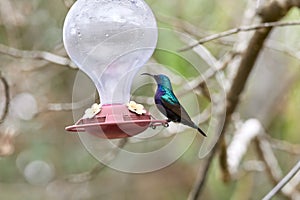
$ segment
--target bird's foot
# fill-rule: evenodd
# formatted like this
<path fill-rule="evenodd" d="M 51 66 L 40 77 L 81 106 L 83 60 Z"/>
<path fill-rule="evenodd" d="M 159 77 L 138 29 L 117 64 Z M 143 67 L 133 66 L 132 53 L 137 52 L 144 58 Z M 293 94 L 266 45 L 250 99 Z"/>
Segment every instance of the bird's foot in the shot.
<path fill-rule="evenodd" d="M 150 125 L 150 126 L 153 130 L 156 129 L 156 125 Z"/>
<path fill-rule="evenodd" d="M 169 124 L 167 120 L 165 121 L 163 120 L 159 122 L 152 122 L 149 126 L 150 128 L 155 129 L 156 129 L 157 126 L 169 127 Z"/>

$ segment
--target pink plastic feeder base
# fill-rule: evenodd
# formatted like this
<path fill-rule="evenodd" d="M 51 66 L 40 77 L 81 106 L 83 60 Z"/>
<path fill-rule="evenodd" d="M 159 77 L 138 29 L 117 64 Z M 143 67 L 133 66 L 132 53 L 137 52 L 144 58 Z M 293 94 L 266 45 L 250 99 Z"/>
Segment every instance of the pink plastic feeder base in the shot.
<path fill-rule="evenodd" d="M 154 128 L 161 125 L 167 127 L 169 123 L 165 120 L 158 120 L 152 119 L 151 115 L 147 112 L 146 114 L 139 115 L 135 113 L 129 111 L 126 105 L 118 104 L 111 105 L 103 105 L 101 112 L 97 114 L 94 118 L 90 119 L 81 119 L 74 125 L 64 128 L 68 131 L 75 132 L 87 132 L 98 137 L 103 138 L 111 139 L 122 138 L 130 137 L 138 134 L 146 130 L 149 126 Z"/>

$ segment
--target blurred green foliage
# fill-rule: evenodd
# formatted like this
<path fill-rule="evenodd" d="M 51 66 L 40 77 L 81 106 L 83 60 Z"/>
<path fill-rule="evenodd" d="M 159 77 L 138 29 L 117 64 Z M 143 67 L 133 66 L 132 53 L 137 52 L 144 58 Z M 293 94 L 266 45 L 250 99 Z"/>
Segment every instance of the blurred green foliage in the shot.
<path fill-rule="evenodd" d="M 34 65 L 32 61 L 1 55 L 1 62 L 0 68 L 13 86 L 12 96 L 24 91 L 32 93 L 37 99 L 40 113 L 33 119 L 29 121 L 10 121 L 9 124 L 16 127 L 19 133 L 15 142 L 15 151 L 13 155 L 6 157 L 0 157 L 0 199 L 18 200 L 23 199 L 147 199 L 181 200 L 186 199 L 195 180 L 198 169 L 205 162 L 197 157 L 201 140 L 197 137 L 194 142 L 181 158 L 173 164 L 161 170 L 150 173 L 133 175 L 120 172 L 107 168 L 98 175 L 91 182 L 78 184 L 67 183 L 64 178 L 73 173 L 78 173 L 88 171 L 98 163 L 85 149 L 76 134 L 69 134 L 64 131 L 65 126 L 74 123 L 72 113 L 68 111 L 54 112 L 45 111 L 48 103 L 57 102 L 66 103 L 72 101 L 73 84 L 77 71 L 49 63 L 37 70 L 31 71 L 22 71 L 23 67 Z M 62 48 L 62 29 L 64 18 L 68 10 L 63 0 L 46 1 L 42 0 L 2 0 L 0 14 L 0 43 L 24 50 L 41 50 L 55 52 Z M 167 23 L 161 20 L 162 16 L 167 16 L 189 22 L 199 29 L 199 35 L 207 35 L 240 26 L 242 17 L 248 1 L 214 0 L 175 0 L 169 1 L 147 0 L 150 6 L 157 17 L 159 27 L 163 29 L 172 29 L 171 20 Z M 286 87 L 286 93 L 282 94 L 283 98 L 278 100 L 274 110 L 275 118 L 266 129 L 272 137 L 285 140 L 295 144 L 300 142 L 299 134 L 300 126 L 300 99 L 299 60 L 291 60 L 287 55 L 283 55 L 282 59 L 287 61 L 286 71 L 296 73 L 291 86 Z M 272 186 L 265 176 L 265 172 L 252 172 L 227 185 L 222 182 L 218 162 L 215 158 L 202 199 L 260 199 Z M 189 81 L 199 75 L 190 61 L 185 59 L 176 52 L 179 47 L 186 46 L 177 36 L 162 31 L 159 40 L 160 48 L 155 51 L 153 57 L 156 61 L 177 74 L 181 75 Z M 19 169 L 18 162 L 24 165 L 34 160 L 45 160 L 55 167 L 55 175 L 51 181 L 59 180 L 54 191 L 49 185 L 43 186 L 30 184 L 24 177 L 24 168 Z M 285 27 L 275 34 L 277 39 L 295 48 L 299 45 L 299 27 Z M 151 141 L 143 143 L 129 145 L 124 148 L 138 152 L 148 151 L 164 145 L 169 139 L 158 141 Z M 277 152 L 278 158 L 285 173 L 300 156 L 286 156 L 287 153 Z M 211 42 L 205 45 L 216 58 L 220 58 L 230 47 Z M 147 85 L 134 92 L 133 96 L 151 96 L 154 92 L 152 85 Z M 194 100 L 189 95 L 181 97 L 193 115 L 197 114 L 193 104 Z M 299 10 L 294 8 L 284 20 L 294 20 L 299 19 Z M 209 101 L 200 95 L 197 100 L 201 101 L 199 106 L 201 110 L 209 106 Z M 209 68 L 204 61 L 195 59 L 204 71 Z M 254 152 L 250 152 L 248 156 L 252 159 Z M 175 84 L 175 92 L 181 85 Z M 181 134 L 191 134 L 190 130 Z M 175 52 L 166 51 L 168 48 Z"/>

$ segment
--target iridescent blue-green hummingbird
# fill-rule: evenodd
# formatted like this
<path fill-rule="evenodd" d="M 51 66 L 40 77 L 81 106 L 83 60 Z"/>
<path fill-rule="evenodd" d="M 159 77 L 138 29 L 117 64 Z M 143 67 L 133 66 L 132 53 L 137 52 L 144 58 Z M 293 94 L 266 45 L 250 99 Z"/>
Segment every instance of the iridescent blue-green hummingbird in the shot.
<path fill-rule="evenodd" d="M 190 117 L 186 111 L 182 106 L 173 92 L 172 86 L 169 78 L 165 75 L 161 74 L 157 75 L 153 75 L 148 73 L 144 73 L 141 75 L 146 75 L 150 76 L 154 78 L 157 84 L 157 88 L 156 93 L 154 99 L 155 99 L 155 103 L 159 111 L 167 117 L 169 122 L 170 121 L 180 123 L 191 127 L 198 130 L 202 135 L 206 137 L 206 134 L 192 121 Z"/>

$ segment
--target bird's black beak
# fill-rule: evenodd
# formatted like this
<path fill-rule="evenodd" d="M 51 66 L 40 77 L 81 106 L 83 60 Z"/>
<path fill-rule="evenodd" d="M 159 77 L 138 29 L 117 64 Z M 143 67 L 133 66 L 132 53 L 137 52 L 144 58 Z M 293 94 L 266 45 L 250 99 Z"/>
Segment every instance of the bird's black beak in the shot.
<path fill-rule="evenodd" d="M 147 73 L 143 73 L 140 75 L 147 75 L 153 77 L 154 77 L 154 75 Z"/>

